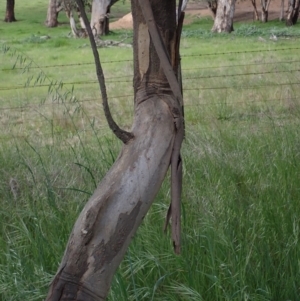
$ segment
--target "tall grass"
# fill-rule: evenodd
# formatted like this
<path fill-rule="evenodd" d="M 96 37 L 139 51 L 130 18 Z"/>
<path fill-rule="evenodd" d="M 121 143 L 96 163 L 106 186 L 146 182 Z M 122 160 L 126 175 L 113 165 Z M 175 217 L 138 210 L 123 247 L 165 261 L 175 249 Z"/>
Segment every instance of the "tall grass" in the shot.
<path fill-rule="evenodd" d="M 300 170 L 299 166 L 300 146 L 299 73 L 298 50 L 279 51 L 278 49 L 297 47 L 299 40 L 280 37 L 284 30 L 280 23 L 270 24 L 280 39 L 276 42 L 267 39 L 271 29 L 250 25 L 236 26 L 236 34 L 217 36 L 209 32 L 211 21 L 203 19 L 185 28 L 181 45 L 186 123 L 186 136 L 183 148 L 184 168 L 182 255 L 174 256 L 169 234 L 163 234 L 162 229 L 170 198 L 169 174 L 166 179 L 154 203 L 138 231 L 115 277 L 109 299 L 114 301 L 137 300 L 163 301 L 200 300 L 210 301 L 223 300 L 300 300 L 300 222 L 299 190 Z M 107 129 L 96 84 L 90 49 L 83 45 L 88 41 L 67 39 L 68 26 L 48 30 L 42 26 L 44 14 L 34 15 L 25 4 L 17 4 L 24 8 L 24 15 L 19 14 L 20 23 L 14 24 L 1 39 L 0 70 L 1 88 L 0 123 L 0 301 L 43 300 L 61 259 L 72 227 L 80 211 L 117 156 L 121 146 Z M 131 80 L 132 74 L 131 49 L 100 49 L 101 60 L 111 63 L 102 64 L 109 82 L 107 87 L 114 116 L 123 127 L 130 128 L 133 113 Z M 38 12 L 46 12 L 45 4 L 32 0 Z M 129 32 L 119 31 L 112 36 L 117 39 L 133 35 Z M 20 27 L 21 22 L 25 25 L 10 38 L 8 32 Z M 39 36 L 49 34 L 51 38 L 40 43 Z M 65 84 L 82 80 L 86 83 Z M 52 65 L 68 65 L 53 68 Z M 258 40 L 261 35 L 266 41 Z"/>

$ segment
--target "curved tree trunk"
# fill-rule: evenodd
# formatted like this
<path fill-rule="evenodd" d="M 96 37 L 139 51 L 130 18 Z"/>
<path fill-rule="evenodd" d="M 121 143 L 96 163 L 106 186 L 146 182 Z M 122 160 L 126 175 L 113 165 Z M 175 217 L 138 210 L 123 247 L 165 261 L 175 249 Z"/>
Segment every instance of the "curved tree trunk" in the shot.
<path fill-rule="evenodd" d="M 14 8 L 15 4 L 15 0 L 7 0 L 6 8 L 6 12 L 4 21 L 7 22 L 14 22 L 18 20 L 15 19 Z"/>
<path fill-rule="evenodd" d="M 235 8 L 235 0 L 218 0 L 218 6 L 217 11 L 212 30 L 214 32 L 219 32 L 217 33 L 225 32 L 229 33 L 233 31 L 233 20 Z"/>
<path fill-rule="evenodd" d="M 91 27 L 95 36 L 107 35 L 109 32 L 109 15 L 111 6 L 119 0 L 93 0 L 92 5 L 91 23 Z"/>
<path fill-rule="evenodd" d="M 57 7 L 57 0 L 49 0 L 48 8 L 47 13 L 46 22 L 45 20 L 45 25 L 48 27 L 56 27 L 58 25 L 57 16 L 58 18 Z"/>
<path fill-rule="evenodd" d="M 288 11 L 287 10 L 286 25 L 288 26 L 292 26 L 296 24 L 299 16 L 300 0 L 289 0 Z"/>
<path fill-rule="evenodd" d="M 168 169 L 175 146 L 176 136 L 176 130 L 174 122 L 174 112 L 170 108 L 169 104 L 176 100 L 173 94 L 153 42 L 150 37 L 148 27 L 144 19 L 138 0 L 132 0 L 132 9 L 134 29 L 134 99 L 135 111 L 132 132 L 134 136 L 122 149 L 118 158 L 98 187 L 84 208 L 76 222 L 71 234 L 62 262 L 49 290 L 47 301 L 96 301 L 105 300 L 109 291 L 113 276 L 121 261 L 133 236 L 152 203 L 159 189 Z M 176 28 L 176 0 L 149 0 L 153 10 L 155 22 L 161 34 L 163 43 L 166 48 L 174 69 L 178 60 Z"/>

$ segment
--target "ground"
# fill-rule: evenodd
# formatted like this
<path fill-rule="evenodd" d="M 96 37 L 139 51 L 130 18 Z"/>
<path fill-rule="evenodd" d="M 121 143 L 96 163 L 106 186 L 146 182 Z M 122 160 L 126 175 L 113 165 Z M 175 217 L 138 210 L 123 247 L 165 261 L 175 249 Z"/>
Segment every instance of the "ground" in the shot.
<path fill-rule="evenodd" d="M 186 22 L 192 22 L 193 19 L 205 16 L 212 16 L 212 12 L 208 9 L 207 2 L 203 1 L 204 2 L 198 2 L 190 1 L 187 7 L 186 12 Z M 253 7 L 250 0 L 245 0 L 243 1 L 238 1 L 236 5 L 234 21 L 254 21 Z M 115 29 L 132 29 L 132 17 L 130 13 L 121 18 L 117 21 L 110 23 L 110 29 L 114 30 Z M 280 13 L 280 9 L 281 1 L 279 0 L 272 0 L 270 4 L 269 11 L 269 20 L 273 20 L 278 18 Z M 261 2 L 257 1 L 257 8 L 260 15 L 260 3 Z"/>

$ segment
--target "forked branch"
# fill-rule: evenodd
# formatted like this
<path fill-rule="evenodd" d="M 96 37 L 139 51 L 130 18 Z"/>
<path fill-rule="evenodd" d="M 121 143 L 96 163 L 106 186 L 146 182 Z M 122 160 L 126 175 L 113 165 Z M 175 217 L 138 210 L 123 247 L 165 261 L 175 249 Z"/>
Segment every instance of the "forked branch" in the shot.
<path fill-rule="evenodd" d="M 117 137 L 125 144 L 134 137 L 132 133 L 123 130 L 117 125 L 112 116 L 109 108 L 104 76 L 99 57 L 99 55 L 92 31 L 87 16 L 85 12 L 84 7 L 82 0 L 75 0 L 78 6 L 86 28 L 86 30 L 89 36 L 90 42 L 92 49 L 95 62 L 97 76 L 99 84 L 102 97 L 102 102 L 105 115 L 110 128 Z"/>

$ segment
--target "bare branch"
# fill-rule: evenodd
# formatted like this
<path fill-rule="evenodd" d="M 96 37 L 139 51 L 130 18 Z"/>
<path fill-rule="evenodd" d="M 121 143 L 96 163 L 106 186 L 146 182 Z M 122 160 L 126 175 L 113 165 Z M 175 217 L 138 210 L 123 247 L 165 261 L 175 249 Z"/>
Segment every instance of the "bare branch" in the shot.
<path fill-rule="evenodd" d="M 102 97 L 102 102 L 105 115 L 110 128 L 113 132 L 123 143 L 127 143 L 134 137 L 132 133 L 123 130 L 117 125 L 112 116 L 109 108 L 106 89 L 104 76 L 99 57 L 99 55 L 94 38 L 88 19 L 85 12 L 84 7 L 82 0 L 75 0 L 78 6 L 86 28 L 90 41 L 94 57 L 96 67 L 96 71 L 99 84 Z"/>

